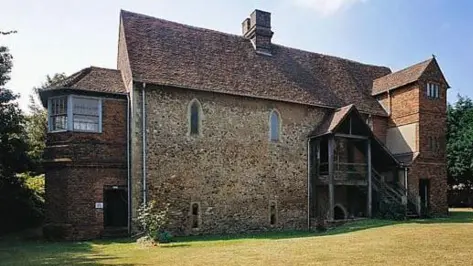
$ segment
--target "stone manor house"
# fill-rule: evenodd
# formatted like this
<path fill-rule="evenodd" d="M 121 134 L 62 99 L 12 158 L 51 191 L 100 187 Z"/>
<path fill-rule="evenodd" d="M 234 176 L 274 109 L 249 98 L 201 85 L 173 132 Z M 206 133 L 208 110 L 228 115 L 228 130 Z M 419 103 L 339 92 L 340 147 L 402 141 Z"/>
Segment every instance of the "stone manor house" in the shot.
<path fill-rule="evenodd" d="M 242 22 L 242 35 L 235 35 L 181 24 L 123 10 L 119 19 L 117 69 L 87 67 L 40 93 L 49 118 L 45 157 L 46 179 L 46 225 L 61 229 L 66 239 L 87 239 L 100 237 L 112 232 L 134 233 L 133 221 L 141 204 L 153 201 L 170 204 L 170 230 L 176 235 L 233 233 L 272 230 L 310 229 L 320 219 L 331 221 L 375 216 L 382 204 L 404 206 L 406 216 L 427 213 L 447 213 L 447 188 L 445 142 L 446 122 L 446 91 L 449 86 L 434 57 L 393 73 L 388 67 L 371 65 L 283 46 L 272 42 L 271 13 L 256 10 Z"/>

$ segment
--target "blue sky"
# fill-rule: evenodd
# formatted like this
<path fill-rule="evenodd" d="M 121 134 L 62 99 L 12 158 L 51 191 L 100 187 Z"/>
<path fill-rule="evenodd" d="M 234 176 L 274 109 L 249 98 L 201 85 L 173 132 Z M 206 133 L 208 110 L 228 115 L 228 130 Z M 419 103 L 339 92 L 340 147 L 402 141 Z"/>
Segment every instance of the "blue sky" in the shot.
<path fill-rule="evenodd" d="M 62 72 L 69 74 L 91 65 L 114 68 L 116 64 L 119 12 L 120 8 L 174 21 L 240 35 L 241 22 L 256 8 L 272 12 L 273 41 L 280 44 L 316 52 L 338 56 L 367 63 L 388 66 L 394 71 L 436 55 L 441 67 L 451 86 L 448 96 L 449 101 L 454 101 L 458 93 L 473 97 L 473 27 L 473 1 L 465 0 L 312 0 L 245 0 L 231 1 L 211 0 L 201 1 L 179 0 L 87 0 L 77 1 L 41 0 L 2 0 L 0 15 L 0 30 L 17 30 L 18 34 L 0 37 L 0 45 L 8 45 L 14 57 L 14 67 L 8 87 L 21 94 L 20 106 L 26 108 L 28 95 L 33 87 L 41 84 L 47 74 Z"/>

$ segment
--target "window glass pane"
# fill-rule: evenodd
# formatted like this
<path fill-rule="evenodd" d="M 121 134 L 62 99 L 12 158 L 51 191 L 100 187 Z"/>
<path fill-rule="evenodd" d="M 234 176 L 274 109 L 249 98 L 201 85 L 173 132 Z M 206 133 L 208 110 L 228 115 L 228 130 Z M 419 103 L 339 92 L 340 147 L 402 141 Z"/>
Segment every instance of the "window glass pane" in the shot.
<path fill-rule="evenodd" d="M 73 106 L 72 112 L 73 114 L 73 130 L 77 131 L 100 132 L 100 115 L 99 111 L 100 101 L 99 99 L 92 99 L 88 98 L 74 97 L 72 106 Z"/>
<path fill-rule="evenodd" d="M 73 98 L 73 113 L 76 114 L 89 115 L 98 116 L 99 102 L 99 100 L 95 99 L 77 98 Z"/>
<path fill-rule="evenodd" d="M 280 128 L 280 124 L 278 113 L 273 111 L 271 114 L 270 121 L 270 138 L 272 141 L 276 141 L 280 139 L 279 138 L 280 132 L 279 133 Z"/>
<path fill-rule="evenodd" d="M 99 118 L 100 117 L 96 116 L 95 116 L 73 115 L 73 129 L 79 131 L 91 131 L 98 132 L 99 130 Z"/>
<path fill-rule="evenodd" d="M 191 130 L 190 128 L 190 133 L 194 135 L 199 134 L 199 108 L 197 103 L 195 101 L 191 106 L 191 108 L 190 113 L 191 111 L 190 118 L 190 124 Z"/>
<path fill-rule="evenodd" d="M 51 115 L 55 115 L 66 114 L 67 112 L 67 98 L 65 97 L 58 97 L 60 98 L 55 98 L 51 99 Z"/>
<path fill-rule="evenodd" d="M 430 90 L 431 88 L 430 83 L 427 83 L 427 96 L 430 97 Z"/>
<path fill-rule="evenodd" d="M 49 130 L 52 131 L 59 131 L 66 130 L 67 128 L 67 97 L 65 96 L 63 97 L 59 97 L 50 99 L 50 106 L 49 111 L 50 109 L 49 118 Z"/>
<path fill-rule="evenodd" d="M 67 126 L 67 117 L 64 115 L 60 116 L 54 116 L 50 118 L 51 120 L 51 131 L 66 130 Z"/>

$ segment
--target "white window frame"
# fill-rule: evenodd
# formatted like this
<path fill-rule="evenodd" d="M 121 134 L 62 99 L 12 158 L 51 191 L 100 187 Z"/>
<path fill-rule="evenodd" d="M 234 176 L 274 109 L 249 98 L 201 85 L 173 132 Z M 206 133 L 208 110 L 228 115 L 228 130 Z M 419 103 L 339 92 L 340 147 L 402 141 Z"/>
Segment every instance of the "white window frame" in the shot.
<path fill-rule="evenodd" d="M 439 91 L 440 91 L 440 87 L 439 84 L 435 83 L 431 83 L 429 82 L 426 87 L 427 89 L 427 96 L 430 98 L 436 99 L 440 98 Z"/>
<path fill-rule="evenodd" d="M 93 133 L 102 133 L 102 106 L 103 102 L 102 98 L 98 97 L 94 97 L 78 95 L 63 95 L 61 96 L 56 96 L 48 98 L 48 133 L 56 133 L 70 131 L 76 132 Z M 95 100 L 98 100 L 98 112 L 99 116 L 98 127 L 98 131 L 78 130 L 74 130 L 73 121 L 73 106 L 75 97 L 76 98 Z M 66 96 L 67 106 L 67 116 L 66 114 L 67 125 L 65 130 L 51 130 L 51 103 L 53 99 L 57 98 L 61 98 Z"/>
<path fill-rule="evenodd" d="M 58 96 L 50 97 L 48 100 L 48 133 L 64 132 L 68 131 L 68 126 L 69 122 L 68 117 L 69 101 L 69 97 L 65 95 L 60 95 L 62 96 Z M 52 130 L 52 118 L 51 120 L 52 114 L 52 100 L 56 99 L 60 99 L 58 98 L 65 98 L 66 100 L 67 105 L 66 108 L 66 128 L 64 129 L 56 130 Z"/>

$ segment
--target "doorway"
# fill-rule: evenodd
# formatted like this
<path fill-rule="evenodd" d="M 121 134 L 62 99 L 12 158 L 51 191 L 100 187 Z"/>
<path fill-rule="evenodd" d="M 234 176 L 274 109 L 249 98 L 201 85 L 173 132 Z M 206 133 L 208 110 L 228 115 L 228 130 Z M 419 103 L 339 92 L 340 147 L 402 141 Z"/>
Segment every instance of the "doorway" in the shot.
<path fill-rule="evenodd" d="M 430 179 L 419 179 L 419 193 L 421 204 L 421 212 L 422 214 L 426 214 L 430 206 L 429 207 L 430 197 Z"/>
<path fill-rule="evenodd" d="M 127 192 L 126 188 L 122 187 L 108 187 L 104 189 L 104 227 L 128 227 L 128 203 Z"/>

